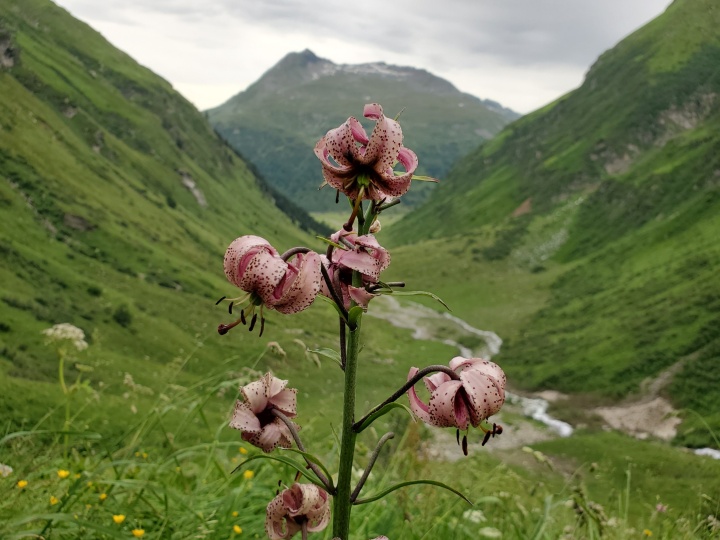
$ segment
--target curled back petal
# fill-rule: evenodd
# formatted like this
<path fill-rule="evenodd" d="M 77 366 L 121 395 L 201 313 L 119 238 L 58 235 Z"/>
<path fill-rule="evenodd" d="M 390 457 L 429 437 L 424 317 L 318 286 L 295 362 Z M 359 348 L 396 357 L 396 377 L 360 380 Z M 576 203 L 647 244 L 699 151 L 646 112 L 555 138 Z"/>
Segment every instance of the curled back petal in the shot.
<path fill-rule="evenodd" d="M 273 395 L 268 401 L 274 407 L 287 416 L 291 418 L 297 415 L 297 389 L 286 389 Z"/>
<path fill-rule="evenodd" d="M 321 271 L 321 259 L 319 254 L 312 252 L 298 255 L 295 262 L 289 265 L 288 272 L 293 272 L 295 276 L 291 283 L 279 298 L 271 305 L 275 309 L 286 314 L 295 313 L 303 310 L 310 306 L 321 289 L 323 281 Z"/>
<path fill-rule="evenodd" d="M 244 385 L 240 390 L 245 402 L 251 411 L 256 414 L 262 411 L 267 407 L 268 393 L 268 382 L 265 376 L 261 379 Z"/>
<path fill-rule="evenodd" d="M 432 420 L 433 425 L 441 427 L 456 427 L 463 430 L 468 428 L 469 420 L 469 414 L 465 401 L 460 393 L 462 389 L 462 381 L 450 380 L 439 386 L 431 395 L 428 405 L 428 412 Z"/>
<path fill-rule="evenodd" d="M 475 427 L 481 422 L 499 411 L 504 402 L 505 396 L 504 390 L 494 378 L 478 370 L 470 369 L 462 372 L 460 376 L 467 391 L 467 395 L 471 403 L 472 422 Z"/>
<path fill-rule="evenodd" d="M 229 426 L 235 429 L 250 433 L 259 433 L 261 429 L 261 424 L 257 417 L 246 403 L 237 400 L 235 406 L 233 414 L 229 423 Z"/>
<path fill-rule="evenodd" d="M 433 425 L 435 425 L 430 416 L 428 407 L 418 396 L 413 386 L 408 391 L 409 404 L 412 411 L 416 416 L 426 423 Z M 408 380 L 412 379 L 418 372 L 419 369 L 414 367 L 410 369 L 408 376 Z"/>

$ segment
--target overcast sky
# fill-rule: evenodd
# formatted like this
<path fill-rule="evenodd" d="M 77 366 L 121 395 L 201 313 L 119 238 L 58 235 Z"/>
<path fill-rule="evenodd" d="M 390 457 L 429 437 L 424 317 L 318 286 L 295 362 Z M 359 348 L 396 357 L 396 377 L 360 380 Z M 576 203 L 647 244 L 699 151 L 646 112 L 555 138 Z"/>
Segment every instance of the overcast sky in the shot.
<path fill-rule="evenodd" d="M 358 3 L 345 0 L 54 0 L 73 15 L 91 25 L 115 45 L 172 83 L 175 88 L 202 110 L 219 105 L 255 81 L 286 54 L 309 48 L 317 55 L 337 63 L 384 62 L 421 68 L 450 81 L 462 91 L 493 100 L 524 114 L 542 106 L 578 86 L 592 61 L 627 35 L 664 11 L 671 0 L 366 0 Z"/>

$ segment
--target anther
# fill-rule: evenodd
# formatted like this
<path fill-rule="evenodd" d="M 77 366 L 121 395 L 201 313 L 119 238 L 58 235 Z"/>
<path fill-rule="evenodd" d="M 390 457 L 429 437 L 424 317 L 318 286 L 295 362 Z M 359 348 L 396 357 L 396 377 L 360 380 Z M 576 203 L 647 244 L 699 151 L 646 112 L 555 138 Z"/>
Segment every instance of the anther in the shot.
<path fill-rule="evenodd" d="M 232 314 L 233 307 L 234 303 L 232 300 L 229 305 L 228 310 L 229 314 Z"/>
<path fill-rule="evenodd" d="M 215 304 L 216 305 L 220 304 L 222 301 L 226 299 L 226 296 L 224 296 L 220 298 Z"/>
<path fill-rule="evenodd" d="M 462 439 L 462 450 L 464 455 L 467 456 L 468 454 L 468 446 L 467 437 L 465 434 Z"/>
<path fill-rule="evenodd" d="M 252 332 L 256 323 L 258 316 L 257 318 L 257 313 L 254 313 L 249 326 L 249 331 Z"/>
<path fill-rule="evenodd" d="M 240 319 L 243 325 L 244 325 L 248 324 L 246 322 L 244 310 L 245 309 L 241 310 Z"/>
<path fill-rule="evenodd" d="M 260 328 L 259 337 L 262 337 L 264 331 L 265 321 L 264 317 L 261 317 L 260 320 Z"/>

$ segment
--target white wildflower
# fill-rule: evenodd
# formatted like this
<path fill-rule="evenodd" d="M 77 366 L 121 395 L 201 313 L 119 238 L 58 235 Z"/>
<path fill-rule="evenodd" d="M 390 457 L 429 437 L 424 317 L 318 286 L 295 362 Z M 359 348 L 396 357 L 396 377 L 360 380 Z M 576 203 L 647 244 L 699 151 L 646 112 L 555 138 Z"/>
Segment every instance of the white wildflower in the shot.
<path fill-rule="evenodd" d="M 278 342 L 274 341 L 269 341 L 266 346 L 271 352 L 280 356 L 284 358 L 287 357 L 287 354 Z"/>
<path fill-rule="evenodd" d="M 477 531 L 478 536 L 485 538 L 502 538 L 502 532 L 496 528 L 490 527 L 484 527 Z"/>
<path fill-rule="evenodd" d="M 0 464 L 0 477 L 4 478 L 9 476 L 13 472 L 13 468 L 8 465 L 1 463 Z"/>
<path fill-rule="evenodd" d="M 60 323 L 42 331 L 42 332 L 47 338 L 47 342 L 58 342 L 69 341 L 78 351 L 82 351 L 88 347 L 83 330 L 69 323 Z"/>
<path fill-rule="evenodd" d="M 487 519 L 484 514 L 481 510 L 468 510 L 463 513 L 463 518 L 473 523 L 477 524 L 486 521 Z"/>

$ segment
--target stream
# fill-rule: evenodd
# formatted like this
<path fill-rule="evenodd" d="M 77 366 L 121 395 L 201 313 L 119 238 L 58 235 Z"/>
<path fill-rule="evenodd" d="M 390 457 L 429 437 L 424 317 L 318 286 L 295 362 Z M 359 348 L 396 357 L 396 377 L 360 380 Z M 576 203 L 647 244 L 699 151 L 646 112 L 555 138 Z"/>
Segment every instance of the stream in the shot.
<path fill-rule="evenodd" d="M 499 353 L 503 340 L 494 332 L 474 328 L 465 321 L 446 312 L 441 313 L 414 302 L 406 302 L 402 306 L 398 300 L 389 296 L 384 296 L 373 301 L 374 310 L 368 310 L 368 315 L 384 320 L 397 327 L 412 330 L 414 339 L 440 342 L 458 348 L 460 356 L 467 358 L 491 358 Z M 525 416 L 533 419 L 547 426 L 549 430 L 561 437 L 569 437 L 573 432 L 573 427 L 567 423 L 552 417 L 548 413 L 549 401 L 536 397 L 526 397 L 506 391 L 506 400 L 519 406 Z M 479 343 L 471 348 L 460 342 L 464 337 L 466 341 Z"/>
<path fill-rule="evenodd" d="M 368 315 L 382 319 L 397 327 L 412 330 L 414 339 L 440 342 L 458 348 L 460 356 L 468 358 L 482 357 L 488 359 L 499 353 L 503 340 L 494 332 L 474 328 L 465 321 L 446 312 L 441 313 L 415 302 L 405 302 L 402 306 L 396 298 L 384 296 L 373 301 L 373 310 L 368 311 Z M 547 426 L 550 431 L 561 437 L 570 437 L 574 429 L 570 424 L 548 415 L 549 401 L 538 397 L 528 397 L 506 392 L 506 402 L 518 405 L 525 416 L 533 419 Z M 720 450 L 709 448 L 700 448 L 690 450 L 697 455 L 720 460 Z M 479 342 L 471 348 L 462 344 L 461 341 Z"/>

